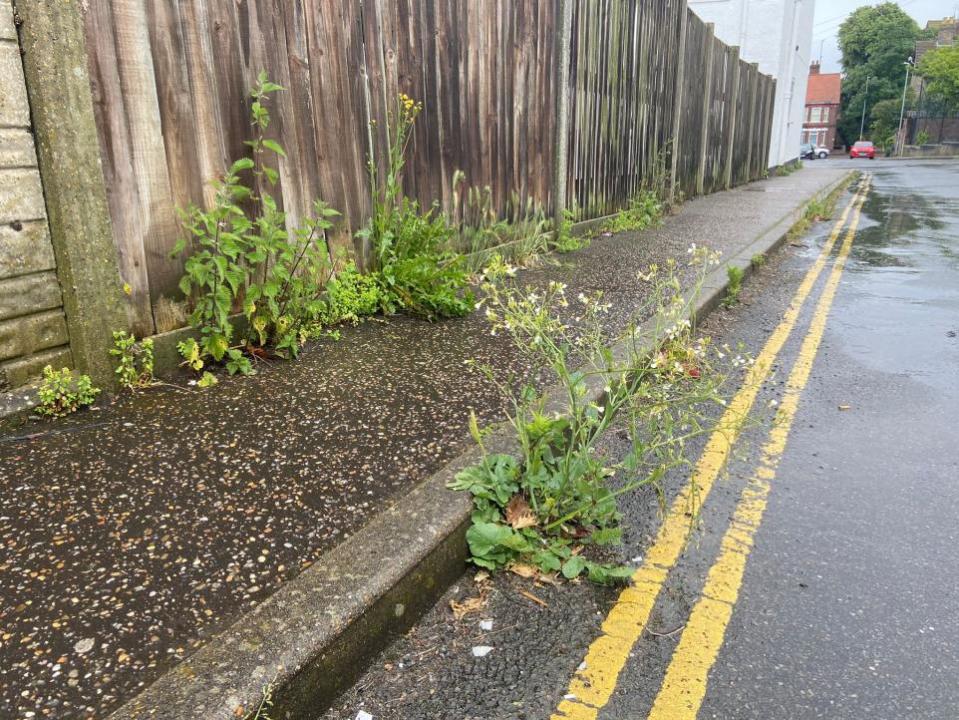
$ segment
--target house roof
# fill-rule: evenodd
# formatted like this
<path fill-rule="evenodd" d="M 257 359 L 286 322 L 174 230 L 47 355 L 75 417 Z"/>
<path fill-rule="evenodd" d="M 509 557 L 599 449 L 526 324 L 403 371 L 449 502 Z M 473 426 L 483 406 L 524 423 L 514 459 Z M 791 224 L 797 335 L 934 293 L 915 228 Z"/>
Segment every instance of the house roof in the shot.
<path fill-rule="evenodd" d="M 837 73 L 820 74 L 814 73 L 809 75 L 807 87 L 806 100 L 806 104 L 827 104 L 831 103 L 840 104 L 841 84 L 841 75 Z"/>

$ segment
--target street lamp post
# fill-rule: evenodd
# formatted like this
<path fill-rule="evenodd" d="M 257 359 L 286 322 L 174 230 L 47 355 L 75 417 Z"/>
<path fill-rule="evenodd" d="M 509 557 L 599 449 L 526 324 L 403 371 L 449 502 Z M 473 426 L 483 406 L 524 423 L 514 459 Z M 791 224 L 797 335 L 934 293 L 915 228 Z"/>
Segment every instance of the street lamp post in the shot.
<path fill-rule="evenodd" d="M 861 120 L 860 135 L 859 139 L 863 141 L 864 131 L 864 122 L 867 103 L 869 84 L 872 76 L 867 76 L 863 104 Z"/>
<path fill-rule="evenodd" d="M 906 71 L 902 99 L 901 108 L 898 131 L 897 132 L 898 152 L 899 156 L 902 156 L 904 142 L 904 138 L 902 135 L 902 128 L 904 116 L 904 112 L 909 75 L 909 70 L 911 69 L 913 61 L 913 57 L 911 56 L 903 63 L 906 67 Z"/>

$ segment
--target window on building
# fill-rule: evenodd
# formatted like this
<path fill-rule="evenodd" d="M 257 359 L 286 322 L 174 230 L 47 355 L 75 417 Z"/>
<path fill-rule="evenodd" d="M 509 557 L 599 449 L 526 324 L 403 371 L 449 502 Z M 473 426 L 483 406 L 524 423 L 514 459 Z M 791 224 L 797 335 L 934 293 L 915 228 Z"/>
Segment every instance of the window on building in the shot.
<path fill-rule="evenodd" d="M 815 123 L 822 122 L 822 112 L 823 108 L 817 106 L 809 109 L 809 118 L 808 122 Z"/>
<path fill-rule="evenodd" d="M 827 107 L 823 107 L 822 109 L 821 107 L 822 112 L 822 116 L 821 120 L 824 124 L 829 122 L 829 110 L 831 110 Z"/>

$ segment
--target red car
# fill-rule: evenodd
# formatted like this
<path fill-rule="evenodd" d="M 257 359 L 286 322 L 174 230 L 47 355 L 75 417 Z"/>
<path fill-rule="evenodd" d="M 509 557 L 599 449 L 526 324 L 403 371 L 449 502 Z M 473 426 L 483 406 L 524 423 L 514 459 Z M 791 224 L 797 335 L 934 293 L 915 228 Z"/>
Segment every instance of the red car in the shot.
<path fill-rule="evenodd" d="M 875 160 L 875 147 L 873 143 L 869 141 L 856 141 L 849 151 L 849 156 L 851 159 L 860 158 L 867 158 L 871 160 Z"/>

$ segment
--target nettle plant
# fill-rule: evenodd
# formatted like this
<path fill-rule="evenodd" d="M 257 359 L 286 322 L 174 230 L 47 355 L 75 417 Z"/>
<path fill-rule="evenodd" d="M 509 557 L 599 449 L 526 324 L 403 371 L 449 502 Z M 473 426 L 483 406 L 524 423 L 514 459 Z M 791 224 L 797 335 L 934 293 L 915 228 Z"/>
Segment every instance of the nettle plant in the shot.
<path fill-rule="evenodd" d="M 422 105 L 402 93 L 390 118 L 391 136 L 385 170 L 380 168 L 371 156 L 368 166 L 372 191 L 372 211 L 370 221 L 358 234 L 372 249 L 373 269 L 383 292 L 382 305 L 385 313 L 401 309 L 413 315 L 429 319 L 464 316 L 473 310 L 474 297 L 468 289 L 468 278 L 461 256 L 448 250 L 454 231 L 435 206 L 424 212 L 416 201 L 404 196 L 401 183 L 406 153 L 416 119 L 422 110 Z"/>
<path fill-rule="evenodd" d="M 148 338 L 138 342 L 135 336 L 123 331 L 113 332 L 114 346 L 109 352 L 111 356 L 117 358 L 117 366 L 115 370 L 119 384 L 123 387 L 132 390 L 148 387 L 154 383 L 154 347 L 153 340 Z"/>
<path fill-rule="evenodd" d="M 472 418 L 473 435 L 486 454 L 482 462 L 459 473 L 450 487 L 472 493 L 475 508 L 467 538 L 474 564 L 494 570 L 520 563 L 573 579 L 585 573 L 592 581 L 605 582 L 629 576 L 633 569 L 604 561 L 589 547 L 614 545 L 622 541 L 617 497 L 643 487 L 653 487 L 662 501 L 661 483 L 669 471 L 691 463 L 687 448 L 691 440 L 714 430 L 714 407 L 724 404 L 721 391 L 726 378 L 716 365 L 721 355 L 706 338 L 695 338 L 689 319 L 691 304 L 716 256 L 706 250 L 693 249 L 690 263 L 697 275 L 691 296 L 682 294 L 679 279 L 680 268 L 672 261 L 662 268 L 654 266 L 640 278 L 650 299 L 636 316 L 654 319 L 629 328 L 611 343 L 603 327 L 610 307 L 600 294 L 567 299 L 566 286 L 553 282 L 544 290 L 520 289 L 494 271 L 483 286 L 486 315 L 493 333 L 505 333 L 532 362 L 551 371 L 560 398 L 551 401 L 531 385 L 515 390 L 512 384 L 486 371 L 512 405 L 510 422 L 521 450 L 519 457 L 485 452 L 483 433 Z M 598 452 L 600 437 L 614 426 L 628 433 L 630 450 L 617 461 Z"/>
<path fill-rule="evenodd" d="M 254 136 L 248 143 L 253 157 L 237 159 L 223 177 L 214 182 L 215 197 L 209 210 L 193 206 L 181 215 L 187 236 L 178 242 L 174 254 L 188 252 L 180 287 L 193 306 L 189 321 L 200 333 L 200 340 L 188 340 L 178 345 L 186 364 L 200 371 L 208 360 L 225 363 L 230 374 L 252 372 L 250 358 L 273 353 L 289 358 L 295 358 L 325 309 L 321 291 L 332 275 L 334 265 L 326 235 L 337 212 L 318 199 L 314 204 L 313 215 L 292 231 L 287 230 L 287 217 L 271 193 L 280 176 L 274 164 L 287 155 L 278 142 L 265 136 L 271 121 L 268 105 L 270 95 L 283 89 L 261 73 L 252 91 L 251 120 Z M 232 317 L 240 309 L 250 326 L 250 338 L 238 343 Z"/>

